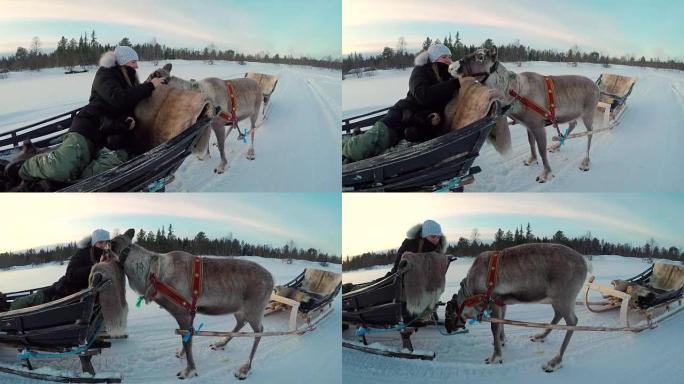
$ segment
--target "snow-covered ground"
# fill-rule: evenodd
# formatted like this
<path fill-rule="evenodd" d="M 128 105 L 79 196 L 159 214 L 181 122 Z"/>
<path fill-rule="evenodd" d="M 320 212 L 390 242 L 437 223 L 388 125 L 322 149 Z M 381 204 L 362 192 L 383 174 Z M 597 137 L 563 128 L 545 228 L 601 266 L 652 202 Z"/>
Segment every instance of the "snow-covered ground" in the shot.
<path fill-rule="evenodd" d="M 175 358 L 175 352 L 181 345 L 179 337 L 173 333 L 178 326 L 168 313 L 156 305 L 143 305 L 137 309 L 135 305 L 137 295 L 128 287 L 127 298 L 129 306 L 128 329 L 129 339 L 115 340 L 111 348 L 104 350 L 102 354 L 93 358 L 93 364 L 97 373 L 114 372 L 122 373 L 125 383 L 178 383 L 175 374 L 185 367 L 185 361 Z M 247 382 L 256 383 L 341 383 L 340 318 L 340 295 L 332 303 L 334 311 L 322 321 L 313 332 L 298 336 L 264 337 L 259 344 Z M 191 383 L 237 382 L 233 374 L 248 358 L 252 343 L 251 338 L 235 338 L 227 345 L 225 351 L 211 351 L 208 345 L 217 338 L 207 337 L 196 337 L 193 341 L 193 350 L 199 376 L 190 380 Z M 29 269 L 22 268 L 0 271 L 0 291 L 8 292 L 47 285 L 57 280 L 64 272 L 67 266 L 54 263 Z M 340 272 L 340 264 L 331 264 L 322 268 L 318 263 L 296 260 L 290 265 L 277 260 L 258 257 L 241 257 L 257 262 L 272 273 L 276 284 L 282 284 L 292 280 L 306 267 L 324 269 Z M 204 323 L 204 330 L 230 331 L 236 323 L 233 316 L 207 316 L 198 314 L 194 326 Z M 58 369 L 80 372 L 78 359 L 70 358 L 59 360 L 37 360 L 33 363 L 39 367 L 50 367 L 51 372 Z M 264 331 L 287 330 L 287 313 L 278 313 L 265 318 Z M 16 363 L 16 349 L 0 348 L 0 362 L 7 365 Z M 13 384 L 34 382 L 0 373 L 0 383 Z M 243 330 L 250 331 L 248 326 Z"/>
<path fill-rule="evenodd" d="M 622 123 L 612 131 L 597 134 L 592 141 L 591 154 L 591 171 L 583 172 L 578 169 L 586 150 L 586 137 L 569 140 L 559 152 L 548 155 L 555 179 L 541 185 L 534 180 L 541 171 L 541 165 L 526 167 L 523 163 L 530 151 L 525 128 L 520 125 L 511 126 L 513 152 L 506 160 L 488 143 L 484 145 L 476 162 L 483 170 L 475 176 L 475 183 L 467 187 L 466 191 L 565 191 L 569 192 L 596 191 L 684 191 L 684 176 L 681 171 L 684 166 L 684 155 L 679 147 L 684 140 L 684 72 L 614 65 L 608 69 L 596 64 L 581 63 L 575 68 L 564 63 L 528 62 L 519 67 L 512 64 L 505 64 L 508 69 L 517 72 L 531 71 L 551 75 L 573 74 L 586 76 L 594 80 L 603 72 L 612 73 L 639 78 L 628 100 Z M 347 117 L 391 105 L 407 94 L 410 72 L 406 70 L 376 71 L 374 76 L 361 78 L 349 77 L 343 81 L 342 92 L 343 117 Z M 556 131 L 549 127 L 547 135 L 549 141 Z M 580 123 L 574 132 L 584 132 L 584 126 Z"/>
<path fill-rule="evenodd" d="M 563 358 L 563 368 L 552 373 L 545 373 L 540 367 L 558 353 L 565 331 L 552 331 L 545 343 L 531 343 L 528 338 L 538 330 L 528 328 L 505 326 L 506 344 L 503 348 L 503 364 L 487 365 L 483 362 L 493 351 L 491 330 L 488 323 L 468 325 L 470 333 L 443 337 L 436 328 L 421 328 L 412 338 L 414 349 L 436 351 L 436 358 L 432 361 L 411 360 L 373 355 L 345 348 L 342 353 L 343 367 L 343 382 L 348 383 L 431 383 L 464 382 L 476 379 L 497 383 L 627 383 L 646 380 L 650 382 L 678 382 L 684 374 L 684 367 L 681 363 L 682 343 L 684 339 L 684 312 L 661 323 L 655 330 L 647 330 L 637 334 L 617 332 L 575 332 Z M 639 259 L 616 256 L 594 256 L 592 262 L 593 272 L 598 283 L 610 286 L 611 279 L 632 277 L 648 268 L 649 264 Z M 511 319 L 548 323 L 554 315 L 551 306 L 543 304 L 509 305 L 506 317 Z M 456 293 L 472 262 L 473 258 L 462 258 L 452 263 L 447 274 L 446 288 L 441 300 L 447 301 Z M 575 309 L 581 325 L 618 326 L 618 313 L 591 313 L 579 304 Z M 344 273 L 343 282 L 361 283 L 383 276 L 392 266 Z M 401 347 L 399 334 L 383 333 L 369 336 L 369 342 L 381 342 L 385 345 Z M 343 333 L 343 338 L 355 340 L 353 328 Z M 601 299 L 592 293 L 590 299 Z M 443 318 L 443 306 L 438 314 Z"/>
<path fill-rule="evenodd" d="M 249 63 L 242 65 L 232 62 L 216 61 L 213 66 L 196 61 L 174 60 L 172 74 L 185 79 L 212 77 L 227 79 L 243 77 L 246 72 L 258 72 L 280 76 L 278 84 L 270 100 L 269 118 L 255 131 L 256 160 L 251 161 L 244 158 L 249 145 L 238 139 L 235 129 L 226 140 L 226 153 L 230 167 L 222 176 L 212 173 L 220 158 L 212 135 L 211 159 L 202 162 L 191 156 L 187 159 L 176 173 L 176 179 L 166 190 L 175 191 L 339 191 L 341 170 L 339 125 L 340 117 L 340 71 L 336 70 L 262 63 Z M 83 106 L 87 103 L 95 70 L 79 74 L 65 75 L 60 67 L 33 72 L 12 72 L 7 79 L 0 80 L 0 133 Z M 143 81 L 155 68 L 151 62 L 140 62 L 139 76 Z M 240 126 L 249 128 L 249 121 L 245 119 Z"/>

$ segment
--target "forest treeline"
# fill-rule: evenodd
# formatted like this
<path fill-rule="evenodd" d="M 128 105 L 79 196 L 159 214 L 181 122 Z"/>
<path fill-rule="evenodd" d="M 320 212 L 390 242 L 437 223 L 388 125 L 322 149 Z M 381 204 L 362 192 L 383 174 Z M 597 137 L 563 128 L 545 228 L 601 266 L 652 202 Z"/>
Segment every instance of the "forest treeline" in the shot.
<path fill-rule="evenodd" d="M 340 257 L 336 255 L 331 255 L 313 248 L 299 248 L 292 239 L 282 246 L 276 247 L 270 245 L 249 243 L 229 235 L 218 239 L 209 239 L 204 231 L 197 233 L 193 238 L 179 237 L 174 233 L 173 227 L 170 223 L 167 228 L 160 228 L 155 231 L 141 229 L 136 232 L 135 243 L 151 251 L 162 253 L 179 250 L 198 255 L 237 256 L 258 256 L 279 259 L 285 261 L 297 259 L 323 263 L 340 263 Z M 77 242 L 72 242 L 41 249 L 30 249 L 18 252 L 10 252 L 0 253 L 0 268 L 6 268 L 10 267 L 68 260 L 77 251 Z"/>
<path fill-rule="evenodd" d="M 684 62 L 669 59 L 638 57 L 634 55 L 612 56 L 595 51 L 585 52 L 574 46 L 566 51 L 535 49 L 517 42 L 504 45 L 496 45 L 498 58 L 503 62 L 521 63 L 527 61 L 567 62 L 569 64 L 575 64 L 579 62 L 598 63 L 607 66 L 614 64 L 646 67 L 684 70 Z M 402 69 L 414 66 L 414 60 L 417 53 L 408 53 L 405 39 L 400 36 L 395 47 L 384 47 L 380 55 L 363 55 L 359 53 L 349 53 L 342 61 L 343 74 L 361 76 L 363 72 L 379 69 Z M 421 52 L 436 43 L 441 43 L 447 46 L 452 52 L 452 57 L 455 61 L 476 50 L 479 46 L 462 44 L 459 31 L 453 38 L 451 33 L 442 39 L 433 39 L 428 37 L 423 41 Z M 487 39 L 481 46 L 487 48 L 495 46 L 493 39 Z"/>
<path fill-rule="evenodd" d="M 320 59 L 303 56 L 298 58 L 291 55 L 270 54 L 264 52 L 253 54 L 243 54 L 232 49 L 220 50 L 213 44 L 209 44 L 203 49 L 175 48 L 160 44 L 156 39 L 146 42 L 133 43 L 129 38 L 125 37 L 115 45 L 100 43 L 94 30 L 90 34 L 86 33 L 82 36 L 69 38 L 63 36 L 59 39 L 55 50 L 48 53 L 43 52 L 41 40 L 38 36 L 34 37 L 29 47 L 18 47 L 14 54 L 0 58 L 0 70 L 18 71 L 25 70 L 38 70 L 43 68 L 62 67 L 67 71 L 81 70 L 97 64 L 102 53 L 112 50 L 118 45 L 124 45 L 132 47 L 138 54 L 141 61 L 152 61 L 156 64 L 163 60 L 201 60 L 211 65 L 216 60 L 236 61 L 241 64 L 248 62 L 256 62 L 312 66 L 335 69 L 339 69 L 341 65 L 341 59 L 330 56 Z"/>
<path fill-rule="evenodd" d="M 684 252 L 675 246 L 665 247 L 658 246 L 652 238 L 642 246 L 635 246 L 628 244 L 612 243 L 595 237 L 589 232 L 581 236 L 569 238 L 560 230 L 556 231 L 550 238 L 546 236 L 541 237 L 534 234 L 529 223 L 525 226 L 516 227 L 514 231 L 508 230 L 504 232 L 500 227 L 496 233 L 492 242 L 481 241 L 478 229 L 473 229 L 470 238 L 461 237 L 455 242 L 450 242 L 447 249 L 447 254 L 458 256 L 475 256 L 484 251 L 493 250 L 498 250 L 517 245 L 528 243 L 556 243 L 565 245 L 584 255 L 618 255 L 628 257 L 636 257 L 649 260 L 656 259 L 668 259 L 684 263 Z M 344 271 L 366 268 L 377 265 L 383 265 L 392 264 L 395 260 L 397 249 L 384 250 L 386 251 L 367 252 L 360 255 L 350 256 L 344 258 L 342 266 Z M 397 245 L 400 245 L 402 239 L 397 239 Z"/>

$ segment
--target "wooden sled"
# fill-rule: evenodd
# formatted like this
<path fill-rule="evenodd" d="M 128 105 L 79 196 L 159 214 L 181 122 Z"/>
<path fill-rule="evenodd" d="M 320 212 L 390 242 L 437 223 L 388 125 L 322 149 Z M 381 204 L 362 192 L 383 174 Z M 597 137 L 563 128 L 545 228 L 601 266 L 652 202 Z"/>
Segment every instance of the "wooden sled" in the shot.
<path fill-rule="evenodd" d="M 271 301 L 264 316 L 290 309 L 288 327 L 289 331 L 296 331 L 316 323 L 319 319 L 328 315 L 332 310 L 332 301 L 341 288 L 341 274 L 313 268 L 307 268 L 294 279 L 284 285 L 275 287 L 274 292 L 271 296 Z"/>
<path fill-rule="evenodd" d="M 268 111 L 270 110 L 269 105 L 269 101 L 271 96 L 277 85 L 279 78 L 278 76 L 252 72 L 245 73 L 245 78 L 249 78 L 257 81 L 262 89 L 264 105 L 263 110 L 263 116 L 266 116 Z"/>
<path fill-rule="evenodd" d="M 645 321 L 651 327 L 684 309 L 682 302 L 684 294 L 684 267 L 675 265 L 656 262 L 650 268 L 636 276 L 625 280 L 613 280 L 613 288 L 602 285 L 593 282 L 593 277 L 585 286 L 585 306 L 589 311 L 598 313 L 618 309 L 620 313 L 620 324 L 626 327 L 630 327 L 630 316 L 636 316 L 640 318 L 639 322 Z M 588 298 L 590 290 L 601 293 L 606 301 L 597 306 L 592 306 Z"/>
<path fill-rule="evenodd" d="M 108 281 L 101 285 L 81 291 L 58 300 L 35 306 L 0 313 L 0 346 L 17 349 L 17 358 L 22 365 L 0 365 L 0 372 L 12 374 L 33 379 L 60 382 L 87 383 L 120 383 L 122 378 L 118 374 L 112 377 L 97 376 L 91 362 L 92 356 L 99 355 L 104 348 L 109 348 L 111 343 L 101 340 L 97 337 L 99 330 L 104 328 L 103 319 L 97 299 L 98 293 L 112 283 Z M 33 360 L 61 359 L 79 357 L 83 373 L 87 376 L 80 375 L 76 376 L 51 372 L 34 371 Z M 39 288 L 6 294 L 8 303 L 36 292 Z"/>

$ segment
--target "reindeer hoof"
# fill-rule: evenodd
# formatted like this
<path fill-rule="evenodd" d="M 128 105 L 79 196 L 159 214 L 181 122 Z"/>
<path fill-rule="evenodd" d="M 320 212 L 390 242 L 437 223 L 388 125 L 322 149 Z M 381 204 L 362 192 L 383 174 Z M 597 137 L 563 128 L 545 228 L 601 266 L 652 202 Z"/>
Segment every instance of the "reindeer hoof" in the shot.
<path fill-rule="evenodd" d="M 557 356 L 552 359 L 543 365 L 542 367 L 545 372 L 552 372 L 561 368 L 562 367 L 561 360 L 558 356 Z"/>
<path fill-rule="evenodd" d="M 555 176 L 550 172 L 543 172 L 543 173 L 538 176 L 537 175 L 536 181 L 540 183 L 546 183 L 544 182 L 549 181 Z"/>
<path fill-rule="evenodd" d="M 524 165 L 529 166 L 539 163 L 538 162 L 536 158 L 530 158 L 528 159 L 523 161 Z"/>
<path fill-rule="evenodd" d="M 185 358 L 185 351 L 182 349 L 178 350 L 177 350 L 175 354 L 176 358 L 180 359 Z"/>
<path fill-rule="evenodd" d="M 239 379 L 239 380 L 243 380 L 246 379 L 250 372 L 251 368 L 250 366 L 244 365 L 246 366 L 242 366 L 238 371 L 234 372 L 235 377 Z"/>
<path fill-rule="evenodd" d="M 493 356 L 486 359 L 485 358 L 485 363 L 488 364 L 492 364 L 497 363 L 502 364 L 503 362 L 501 356 Z"/>
<path fill-rule="evenodd" d="M 193 377 L 198 376 L 198 375 L 195 369 L 185 368 L 185 369 L 177 373 L 178 380 L 179 379 L 184 380 L 184 379 Z"/>
<path fill-rule="evenodd" d="M 560 143 L 555 143 L 548 147 L 548 152 L 552 153 L 556 152 L 560 150 Z"/>
<path fill-rule="evenodd" d="M 533 342 L 545 342 L 545 338 L 535 336 L 531 336 L 533 337 L 530 337 L 530 341 Z"/>
<path fill-rule="evenodd" d="M 254 150 L 250 149 L 250 151 L 249 149 L 246 155 L 246 158 L 250 160 L 254 160 L 255 158 L 255 154 Z"/>
<path fill-rule="evenodd" d="M 225 350 L 225 345 L 213 344 L 211 344 L 210 347 L 211 350 L 216 351 L 221 350 Z"/>
<path fill-rule="evenodd" d="M 585 158 L 581 163 L 579 169 L 586 172 L 590 170 L 590 160 L 587 158 Z"/>

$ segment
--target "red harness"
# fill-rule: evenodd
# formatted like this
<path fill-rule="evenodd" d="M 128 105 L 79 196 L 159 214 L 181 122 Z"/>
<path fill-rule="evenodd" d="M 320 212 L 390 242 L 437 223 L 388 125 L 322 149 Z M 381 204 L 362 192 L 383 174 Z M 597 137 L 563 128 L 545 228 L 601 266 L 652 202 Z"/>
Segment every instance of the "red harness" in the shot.
<path fill-rule="evenodd" d="M 196 313 L 198 297 L 201 293 L 203 270 L 202 258 L 198 256 L 194 256 L 193 261 L 191 295 L 191 301 L 189 302 L 178 292 L 168 285 L 160 281 L 154 273 L 149 273 L 149 279 L 151 284 L 154 289 L 151 294 L 150 300 L 154 299 L 154 298 L 158 292 L 176 304 L 184 308 L 192 314 Z"/>
<path fill-rule="evenodd" d="M 484 311 L 489 304 L 493 303 L 498 306 L 505 306 L 505 303 L 499 299 L 492 299 L 493 290 L 496 284 L 498 268 L 500 263 L 501 251 L 495 251 L 493 255 L 490 257 L 488 265 L 488 271 L 486 283 L 487 289 L 485 294 L 478 294 L 467 297 L 461 306 L 457 308 L 457 316 L 460 318 L 465 307 L 474 307 L 480 304 L 484 304 L 484 309 L 478 314 L 478 320 L 481 320 Z"/>
<path fill-rule="evenodd" d="M 227 89 L 227 93 L 230 99 L 231 105 L 231 113 L 230 115 L 224 111 L 219 112 L 218 116 L 227 124 L 235 124 L 236 126 L 238 120 L 236 112 L 236 103 L 235 90 L 233 84 L 228 80 L 224 80 Z"/>
<path fill-rule="evenodd" d="M 509 89 L 508 93 L 527 108 L 532 110 L 553 124 L 553 126 L 559 131 L 556 115 L 556 106 L 554 96 L 554 85 L 551 76 L 544 76 L 547 93 L 547 98 L 549 107 L 548 111 L 533 101 L 519 94 L 512 89 Z"/>

